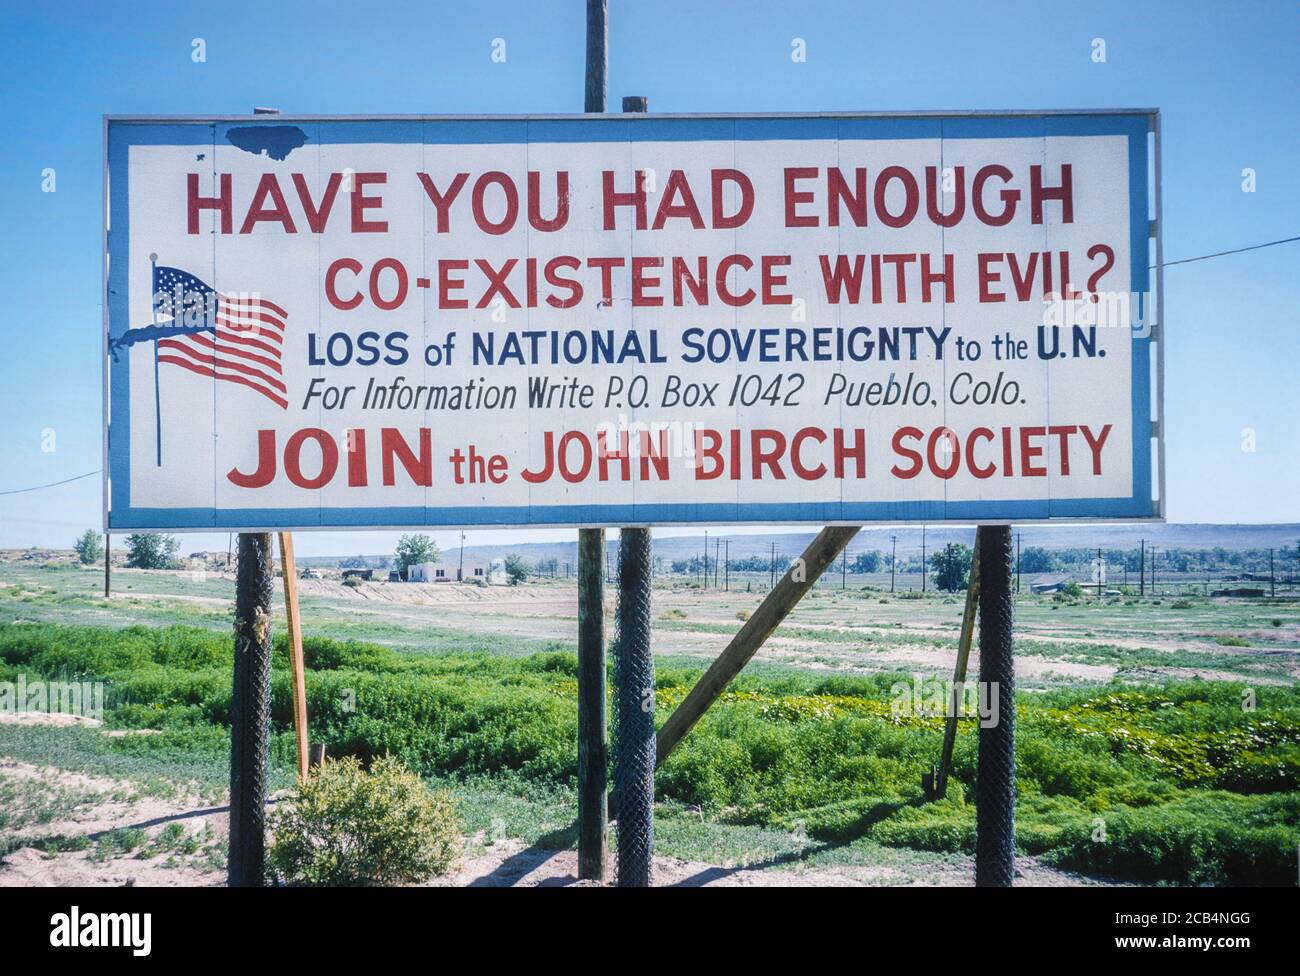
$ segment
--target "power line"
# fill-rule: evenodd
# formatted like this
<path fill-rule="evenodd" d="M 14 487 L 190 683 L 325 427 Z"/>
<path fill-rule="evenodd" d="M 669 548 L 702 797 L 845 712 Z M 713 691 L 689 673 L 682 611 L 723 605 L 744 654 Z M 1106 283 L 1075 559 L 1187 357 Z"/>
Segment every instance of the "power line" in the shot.
<path fill-rule="evenodd" d="M 0 491 L 0 495 L 10 495 L 31 492 L 59 486 L 101 474 L 102 468 L 97 470 L 73 477 L 50 483 L 23 488 Z"/>
<path fill-rule="evenodd" d="M 1300 236 L 1296 236 L 1249 246 L 1174 261 L 1164 262 L 1162 267 L 1167 267 L 1196 262 L 1218 257 L 1246 252 L 1278 245 L 1300 241 Z M 1154 270 L 1157 266 L 1152 265 L 1148 270 Z"/>

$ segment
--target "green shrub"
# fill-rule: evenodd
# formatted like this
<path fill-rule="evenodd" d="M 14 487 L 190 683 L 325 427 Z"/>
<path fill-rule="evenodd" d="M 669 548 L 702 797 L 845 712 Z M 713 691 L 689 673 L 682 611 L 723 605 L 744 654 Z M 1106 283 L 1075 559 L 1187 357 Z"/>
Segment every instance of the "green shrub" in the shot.
<path fill-rule="evenodd" d="M 1255 686 L 1256 708 L 1243 708 L 1244 683 L 1200 680 L 1136 686 L 1120 683 L 1017 695 L 1017 846 L 1083 870 L 1137 880 L 1250 882 L 1279 877 L 1300 837 L 1300 686 Z M 656 797 L 720 822 L 799 831 L 820 841 L 845 842 L 864 836 L 877 843 L 970 853 L 974 811 L 967 801 L 975 780 L 978 735 L 975 723 L 960 723 L 945 803 L 921 803 L 921 777 L 938 759 L 943 720 L 894 714 L 898 674 L 805 673 L 759 667 L 736 679 L 656 773 Z M 307 699 L 313 740 L 327 744 L 331 756 L 353 756 L 363 767 L 390 755 L 419 775 L 445 778 L 496 776 L 518 791 L 568 789 L 576 776 L 576 656 L 566 649 L 515 657 L 475 651 L 430 653 L 312 636 L 305 640 Z M 0 622 L 0 681 L 26 674 L 64 680 L 78 674 L 106 681 L 107 723 L 116 728 L 156 730 L 152 734 L 108 737 L 87 729 L 64 730 L 97 762 L 124 774 L 145 770 L 183 780 L 195 772 L 204 783 L 228 783 L 231 637 L 183 627 L 119 629 Z M 272 766 L 288 785 L 295 759 L 286 644 L 277 636 L 272 677 Z M 662 722 L 700 677 L 700 668 L 664 661 L 655 671 L 656 718 Z M 19 757 L 47 761 L 46 731 L 6 726 L 0 732 Z M 1093 841 L 1098 817 L 1106 824 L 1106 843 Z"/>
<path fill-rule="evenodd" d="M 429 791 L 418 777 L 394 758 L 379 759 L 368 773 L 355 758 L 324 761 L 297 789 L 295 795 L 272 814 L 268 825 L 275 838 L 267 857 L 273 871 L 286 883 L 310 886 L 377 886 L 418 883 L 446 872 L 455 860 L 461 845 L 460 825 L 450 793 Z"/>
<path fill-rule="evenodd" d="M 1284 884 L 1293 881 L 1297 821 L 1300 816 L 1300 797 L 1284 795 L 1245 797 L 1219 791 L 1191 791 L 1168 803 L 1140 809 L 1121 807 L 1103 813 L 1104 835 L 1090 822 L 1065 830 L 1049 859 L 1060 865 L 1101 874 L 1147 881 L 1176 881 L 1184 883 Z"/>

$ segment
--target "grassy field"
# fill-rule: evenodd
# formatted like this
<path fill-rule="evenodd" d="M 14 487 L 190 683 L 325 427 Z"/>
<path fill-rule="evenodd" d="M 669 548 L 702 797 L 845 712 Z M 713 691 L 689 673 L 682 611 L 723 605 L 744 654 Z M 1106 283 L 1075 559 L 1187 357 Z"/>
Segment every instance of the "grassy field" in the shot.
<path fill-rule="evenodd" d="M 1300 833 L 1300 609 L 1293 604 L 1230 603 L 1197 598 L 1055 600 L 1028 596 L 1017 604 L 1019 847 L 1048 864 L 1113 879 L 1178 883 L 1284 883 L 1293 880 Z M 821 585 L 659 771 L 657 847 L 663 854 L 720 865 L 889 865 L 895 880 L 921 875 L 973 849 L 974 722 L 963 722 L 948 799 L 924 803 L 920 777 L 938 757 L 943 721 L 897 708 L 912 683 L 950 673 L 961 609 L 960 596 L 903 597 L 874 589 L 842 589 Z M 375 584 L 355 593 L 321 581 L 304 593 L 312 734 L 335 754 L 396 755 L 431 780 L 454 786 L 471 834 L 557 848 L 571 845 L 576 726 L 573 589 L 558 582 L 507 590 Z M 0 567 L 0 681 L 77 678 L 107 683 L 105 728 L 0 725 L 0 757 L 136 784 L 146 796 L 182 791 L 216 802 L 227 784 L 231 582 L 174 573 L 120 572 L 110 601 L 91 571 L 12 564 Z M 662 722 L 762 595 L 759 585 L 726 594 L 668 585 L 656 588 L 657 717 Z M 75 797 L 29 787 L 0 807 L 22 811 L 0 827 L 8 842 L 62 817 Z M 278 787 L 290 783 L 289 691 L 281 646 L 275 667 L 273 773 Z"/>

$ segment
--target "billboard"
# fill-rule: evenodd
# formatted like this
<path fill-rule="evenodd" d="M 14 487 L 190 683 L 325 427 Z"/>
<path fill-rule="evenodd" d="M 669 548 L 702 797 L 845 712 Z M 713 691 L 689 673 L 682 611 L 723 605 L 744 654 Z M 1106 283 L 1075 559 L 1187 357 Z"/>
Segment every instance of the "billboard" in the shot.
<path fill-rule="evenodd" d="M 1147 519 L 1161 517 L 1159 344 L 1149 268 L 1158 264 L 1156 113 L 1120 112 L 919 115 L 107 118 L 106 123 L 105 336 L 106 524 L 112 531 L 396 527 Z"/>

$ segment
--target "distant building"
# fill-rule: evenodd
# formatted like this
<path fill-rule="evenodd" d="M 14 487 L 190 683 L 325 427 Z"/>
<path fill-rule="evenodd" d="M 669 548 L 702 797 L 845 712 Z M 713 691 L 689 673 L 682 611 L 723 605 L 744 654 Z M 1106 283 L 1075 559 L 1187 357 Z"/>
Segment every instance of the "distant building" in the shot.
<path fill-rule="evenodd" d="M 441 561 L 436 563 L 430 562 L 413 564 L 408 568 L 407 577 L 410 582 L 449 582 L 458 581 L 461 568 L 459 563 Z M 463 568 L 464 581 L 480 582 L 486 585 L 497 585 L 506 582 L 503 568 L 476 561 L 466 561 Z"/>

